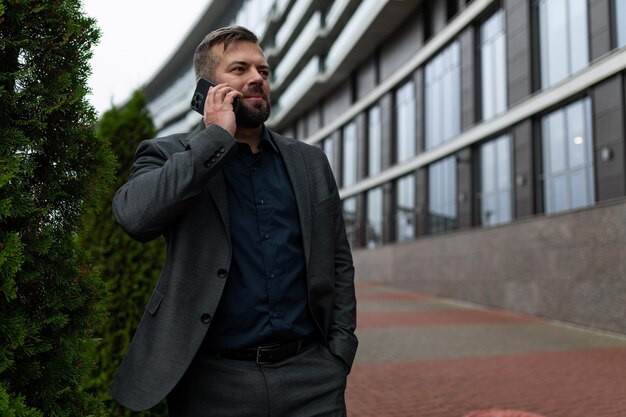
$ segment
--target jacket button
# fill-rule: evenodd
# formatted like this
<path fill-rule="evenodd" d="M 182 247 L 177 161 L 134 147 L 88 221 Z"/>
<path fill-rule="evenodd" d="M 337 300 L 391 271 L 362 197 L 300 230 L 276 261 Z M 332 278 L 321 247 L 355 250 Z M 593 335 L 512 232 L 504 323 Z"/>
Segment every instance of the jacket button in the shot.
<path fill-rule="evenodd" d="M 221 153 L 225 153 L 225 151 L 226 151 L 224 146 L 220 146 L 218 149 L 218 152 Z"/>
<path fill-rule="evenodd" d="M 210 323 L 211 319 L 211 315 L 207 313 L 203 313 L 205 314 L 202 314 L 201 318 L 200 318 L 202 322 L 206 324 Z"/>
<path fill-rule="evenodd" d="M 217 272 L 217 276 L 220 278 L 226 278 L 228 273 L 229 272 L 225 269 L 219 269 Z"/>

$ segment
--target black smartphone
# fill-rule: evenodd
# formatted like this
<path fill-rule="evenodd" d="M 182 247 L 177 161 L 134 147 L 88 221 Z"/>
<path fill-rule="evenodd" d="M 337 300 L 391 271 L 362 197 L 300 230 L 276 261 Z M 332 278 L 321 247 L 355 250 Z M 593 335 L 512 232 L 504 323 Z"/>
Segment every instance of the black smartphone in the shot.
<path fill-rule="evenodd" d="M 197 85 L 191 100 L 191 108 L 200 114 L 204 116 L 204 107 L 205 101 L 209 88 L 216 85 L 214 83 L 205 79 L 201 78 L 197 81 Z M 236 97 L 233 102 L 233 107 L 235 113 L 238 110 L 239 104 L 239 99 L 240 98 Z"/>

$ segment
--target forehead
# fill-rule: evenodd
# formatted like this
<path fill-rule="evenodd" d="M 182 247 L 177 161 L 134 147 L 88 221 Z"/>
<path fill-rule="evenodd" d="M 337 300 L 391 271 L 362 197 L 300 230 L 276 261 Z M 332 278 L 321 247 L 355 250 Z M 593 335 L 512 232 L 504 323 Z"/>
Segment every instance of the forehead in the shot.
<path fill-rule="evenodd" d="M 218 58 L 218 65 L 228 66 L 232 61 L 253 63 L 256 65 L 261 65 L 259 64 L 267 65 L 267 63 L 263 51 L 259 45 L 253 42 L 244 41 L 232 42 L 224 52 L 223 43 L 217 44 L 213 46 L 213 52 Z"/>

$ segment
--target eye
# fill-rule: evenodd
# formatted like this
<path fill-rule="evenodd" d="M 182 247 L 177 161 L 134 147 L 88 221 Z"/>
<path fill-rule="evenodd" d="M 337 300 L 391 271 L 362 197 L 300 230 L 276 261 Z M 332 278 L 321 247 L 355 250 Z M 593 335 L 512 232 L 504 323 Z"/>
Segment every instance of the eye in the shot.
<path fill-rule="evenodd" d="M 265 66 L 259 66 L 261 67 L 257 67 L 257 70 L 260 75 L 264 78 L 266 79 L 269 78 L 270 74 L 270 70 L 269 67 Z"/>

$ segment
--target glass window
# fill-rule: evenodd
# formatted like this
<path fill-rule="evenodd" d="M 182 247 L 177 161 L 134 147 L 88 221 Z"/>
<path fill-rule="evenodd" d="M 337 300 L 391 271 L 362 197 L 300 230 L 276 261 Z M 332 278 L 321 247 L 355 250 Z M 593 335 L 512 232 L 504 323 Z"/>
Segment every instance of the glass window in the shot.
<path fill-rule="evenodd" d="M 500 10 L 481 25 L 480 32 L 481 79 L 482 95 L 481 93 L 482 107 L 482 116 L 483 120 L 487 120 L 506 110 L 507 104 L 506 66 L 505 25 L 505 18 L 504 11 Z"/>
<path fill-rule="evenodd" d="M 617 46 L 620 47 L 626 45 L 626 2 L 623 0 L 615 0 L 615 21 L 617 42 Z"/>
<path fill-rule="evenodd" d="M 382 187 L 377 187 L 367 192 L 367 212 L 366 237 L 366 244 L 368 248 L 372 248 L 382 246 L 383 242 L 383 191 Z"/>
<path fill-rule="evenodd" d="M 590 100 L 586 98 L 543 117 L 541 124 L 542 132 L 543 174 L 543 187 L 546 213 L 553 213 L 588 206 L 594 203 L 595 196 L 593 169 L 592 138 Z"/>
<path fill-rule="evenodd" d="M 379 173 L 382 169 L 382 115 L 380 106 L 376 105 L 369 110 L 368 115 L 368 174 L 371 176 Z"/>
<path fill-rule="evenodd" d="M 355 122 L 351 122 L 343 128 L 343 150 L 342 155 L 343 159 L 342 170 L 342 183 L 344 187 L 352 185 L 357 182 L 357 126 Z"/>
<path fill-rule="evenodd" d="M 416 212 L 416 208 L 415 203 L 416 199 L 415 192 L 415 176 L 411 174 L 397 180 L 396 185 L 396 240 L 399 242 L 413 240 L 415 236 Z"/>
<path fill-rule="evenodd" d="M 335 137 L 331 136 L 323 140 L 322 147 L 323 151 L 328 159 L 332 170 L 335 171 L 334 160 L 334 138 Z"/>
<path fill-rule="evenodd" d="M 428 175 L 429 188 L 428 192 L 429 198 L 429 232 L 432 234 L 442 234 L 454 229 L 456 226 L 457 217 L 456 194 L 456 159 L 453 155 L 429 166 Z"/>
<path fill-rule="evenodd" d="M 460 133 L 460 48 L 458 42 L 454 42 L 427 64 L 425 70 L 425 123 L 426 149 L 431 149 L 449 140 Z"/>
<path fill-rule="evenodd" d="M 568 77 L 575 72 L 587 66 L 589 60 L 588 56 L 587 27 L 587 0 L 539 0 L 538 5 L 540 33 L 541 84 L 544 89 Z"/>
<path fill-rule="evenodd" d="M 356 247 L 357 241 L 358 222 L 357 221 L 357 197 L 351 197 L 343 200 L 343 214 L 345 225 L 347 237 L 351 247 Z"/>
<path fill-rule="evenodd" d="M 396 161 L 401 162 L 406 160 L 416 155 L 416 115 L 415 84 L 411 79 L 396 91 L 396 130 L 397 144 Z"/>
<path fill-rule="evenodd" d="M 480 170 L 480 191 L 479 198 L 481 217 L 481 225 L 488 226 L 505 223 L 511 221 L 512 215 L 511 198 L 512 200 L 511 185 L 511 140 L 509 134 L 496 139 L 492 140 L 481 145 L 480 150 L 480 159 L 481 163 Z"/>

